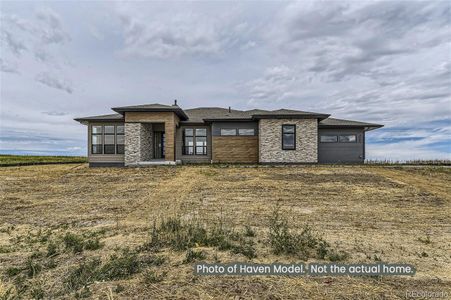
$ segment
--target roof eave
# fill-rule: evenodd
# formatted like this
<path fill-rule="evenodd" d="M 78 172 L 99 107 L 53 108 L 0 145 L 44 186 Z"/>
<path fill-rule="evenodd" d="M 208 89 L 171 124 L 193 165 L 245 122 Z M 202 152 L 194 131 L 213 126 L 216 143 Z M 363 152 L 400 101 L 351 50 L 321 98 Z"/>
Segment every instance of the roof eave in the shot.
<path fill-rule="evenodd" d="M 313 118 L 316 119 L 323 120 L 329 117 L 331 115 L 329 114 L 279 114 L 259 114 L 257 115 L 253 115 L 252 118 L 253 120 L 266 119 L 309 119 Z"/>
<path fill-rule="evenodd" d="M 318 128 L 364 128 L 365 131 L 368 131 L 384 127 L 384 125 L 376 124 L 371 124 L 353 125 L 333 125 L 323 124 L 319 124 Z"/>
<path fill-rule="evenodd" d="M 209 122 L 244 122 L 255 121 L 251 118 L 205 118 L 207 119 L 203 119 L 203 121 L 208 123 Z"/>
<path fill-rule="evenodd" d="M 173 112 L 182 120 L 188 120 L 188 116 L 186 114 L 180 107 L 168 108 L 134 108 L 118 107 L 114 107 L 116 108 L 112 108 L 112 110 L 123 115 L 126 112 Z"/>

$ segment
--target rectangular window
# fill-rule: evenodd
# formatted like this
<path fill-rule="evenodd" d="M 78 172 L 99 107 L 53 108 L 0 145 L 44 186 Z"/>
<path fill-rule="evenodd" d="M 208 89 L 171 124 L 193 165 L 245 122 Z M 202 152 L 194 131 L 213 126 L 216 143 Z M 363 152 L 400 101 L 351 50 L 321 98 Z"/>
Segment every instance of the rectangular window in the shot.
<path fill-rule="evenodd" d="M 295 150 L 296 148 L 296 125 L 290 125 L 292 124 L 288 125 L 282 125 L 282 150 Z"/>
<path fill-rule="evenodd" d="M 207 155 L 207 130 L 204 128 L 199 128 L 195 130 L 195 143 L 196 147 L 195 151 L 196 155 Z"/>
<path fill-rule="evenodd" d="M 254 129 L 238 129 L 238 134 L 241 136 L 253 136 L 254 134 Z"/>
<path fill-rule="evenodd" d="M 116 126 L 116 154 L 124 154 L 125 151 L 124 146 L 125 142 L 124 131 L 124 127 L 123 125 L 120 125 Z"/>
<path fill-rule="evenodd" d="M 102 154 L 103 147 L 102 144 L 102 126 L 91 126 L 91 153 L 94 154 Z"/>
<path fill-rule="evenodd" d="M 338 137 L 335 135 L 321 135 L 320 138 L 320 142 L 323 143 L 334 143 L 338 142 Z"/>
<path fill-rule="evenodd" d="M 185 128 L 183 132 L 183 147 L 182 151 L 183 155 L 207 155 L 207 128 Z"/>
<path fill-rule="evenodd" d="M 221 128 L 220 131 L 220 135 L 223 136 L 236 136 L 237 134 L 237 130 L 235 129 L 229 129 Z"/>
<path fill-rule="evenodd" d="M 352 134 L 353 135 L 340 135 L 339 138 L 339 142 L 342 143 L 353 143 L 357 142 L 357 138 L 356 135 Z"/>
<path fill-rule="evenodd" d="M 115 154 L 115 126 L 104 126 L 104 154 Z"/>
<path fill-rule="evenodd" d="M 184 128 L 183 147 L 183 154 L 186 155 L 194 155 L 194 130 L 190 128 L 186 128 L 185 130 Z"/>

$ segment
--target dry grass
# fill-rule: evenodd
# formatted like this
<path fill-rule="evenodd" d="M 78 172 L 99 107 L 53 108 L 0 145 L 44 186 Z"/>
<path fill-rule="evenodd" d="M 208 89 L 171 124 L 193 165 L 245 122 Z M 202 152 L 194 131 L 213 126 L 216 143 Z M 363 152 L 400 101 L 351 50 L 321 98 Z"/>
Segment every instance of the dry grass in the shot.
<path fill-rule="evenodd" d="M 406 291 L 446 291 L 451 295 L 451 205 L 451 169 L 437 167 L 321 166 L 277 167 L 201 166 L 89 169 L 83 164 L 0 168 L 0 295 L 6 290 L 25 298 L 44 296 L 48 298 L 98 297 L 115 299 L 133 297 L 153 299 L 163 298 L 200 299 L 230 298 L 297 299 L 405 299 Z M 246 237 L 254 242 L 257 255 L 252 262 L 293 262 L 299 258 L 273 254 L 268 244 L 268 220 L 277 206 L 295 229 L 301 230 L 306 223 L 334 247 L 349 254 L 346 262 L 374 262 L 380 260 L 392 263 L 410 263 L 417 267 L 417 275 L 413 277 L 340 277 L 300 278 L 274 277 L 195 277 L 191 263 L 186 263 L 187 252 L 171 250 L 168 246 L 157 253 L 143 247 L 150 239 L 151 227 L 156 222 L 176 216 L 187 222 L 194 220 L 210 225 L 220 220 L 238 232 L 245 232 L 247 225 L 256 233 L 256 237 Z M 120 253 L 126 248 L 136 252 L 140 267 L 127 275 L 90 282 L 87 288 L 70 291 L 64 281 L 89 258 L 100 257 L 103 268 L 122 265 L 111 256 Z M 202 252 L 208 262 L 249 261 L 244 255 L 200 245 L 193 250 Z M 81 239 L 81 252 L 65 249 L 64 238 L 68 233 L 76 233 Z M 84 244 L 97 239 L 101 243 L 98 250 L 90 250 Z"/>

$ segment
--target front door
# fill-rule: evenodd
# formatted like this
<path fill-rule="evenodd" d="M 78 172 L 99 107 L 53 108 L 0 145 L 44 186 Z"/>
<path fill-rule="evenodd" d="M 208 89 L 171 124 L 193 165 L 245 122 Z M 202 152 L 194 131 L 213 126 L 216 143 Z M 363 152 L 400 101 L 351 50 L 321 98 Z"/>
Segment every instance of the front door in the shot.
<path fill-rule="evenodd" d="M 160 159 L 165 158 L 165 133 L 163 132 L 154 132 L 154 158 L 156 159 Z"/>

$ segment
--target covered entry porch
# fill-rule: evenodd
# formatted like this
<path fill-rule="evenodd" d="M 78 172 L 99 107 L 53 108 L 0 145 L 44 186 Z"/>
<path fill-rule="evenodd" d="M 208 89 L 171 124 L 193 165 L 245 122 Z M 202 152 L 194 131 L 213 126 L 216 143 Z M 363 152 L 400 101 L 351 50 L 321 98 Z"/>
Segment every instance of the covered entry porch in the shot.
<path fill-rule="evenodd" d="M 125 123 L 125 165 L 132 166 L 163 165 L 170 165 L 175 164 L 175 160 L 168 149 L 166 143 L 166 123 L 135 122 L 137 123 Z"/>

